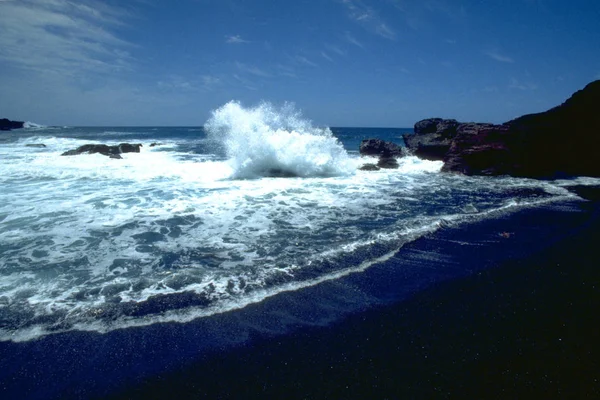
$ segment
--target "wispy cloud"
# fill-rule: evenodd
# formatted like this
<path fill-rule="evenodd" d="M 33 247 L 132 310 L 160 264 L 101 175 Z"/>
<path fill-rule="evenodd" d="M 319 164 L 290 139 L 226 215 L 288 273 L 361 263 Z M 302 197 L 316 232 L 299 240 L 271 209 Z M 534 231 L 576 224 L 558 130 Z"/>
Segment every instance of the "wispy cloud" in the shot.
<path fill-rule="evenodd" d="M 322 57 L 331 62 L 335 62 L 334 61 L 326 52 L 322 51 L 321 54 Z"/>
<path fill-rule="evenodd" d="M 332 53 L 334 53 L 340 56 L 346 56 L 346 52 L 344 50 L 337 46 L 329 44 L 325 44 L 325 47 Z"/>
<path fill-rule="evenodd" d="M 187 92 L 204 91 L 209 91 L 213 89 L 222 82 L 219 77 L 212 75 L 204 75 L 197 77 L 184 77 L 179 75 L 171 74 L 156 82 L 156 84 L 159 89 L 165 91 Z"/>
<path fill-rule="evenodd" d="M 239 35 L 226 35 L 225 38 L 225 42 L 229 44 L 239 44 L 250 43 L 249 41 L 245 40 Z"/>
<path fill-rule="evenodd" d="M 508 63 L 514 63 L 514 60 L 510 57 L 499 52 L 495 50 L 487 50 L 489 51 L 484 51 L 484 54 L 493 59 L 499 62 Z"/>
<path fill-rule="evenodd" d="M 350 19 L 358 23 L 366 29 L 384 38 L 392 40 L 396 39 L 396 32 L 387 24 L 385 22 L 374 9 L 366 5 L 360 0 L 341 0 L 341 2 L 346 8 Z"/>
<path fill-rule="evenodd" d="M 520 82 L 520 81 L 513 77 L 510 82 L 509 87 L 509 89 L 514 89 L 526 91 L 531 90 L 535 90 L 539 87 L 535 84 L 529 82 L 525 83 Z"/>
<path fill-rule="evenodd" d="M 453 23 L 460 23 L 464 21 L 467 15 L 465 8 L 458 1 L 452 0 L 424 0 L 418 1 L 396 0 L 388 0 L 402 15 L 404 19 L 404 23 L 410 28 L 416 31 L 420 31 L 424 29 L 429 29 L 433 27 L 432 22 L 432 15 L 436 14 Z"/>
<path fill-rule="evenodd" d="M 273 76 L 271 74 L 258 67 L 238 62 L 236 62 L 236 65 L 238 69 L 239 70 L 246 73 L 256 76 L 266 78 Z"/>
<path fill-rule="evenodd" d="M 296 61 L 300 64 L 313 67 L 318 67 L 318 64 L 317 64 L 306 57 L 304 56 L 298 55 L 294 57 L 295 61 Z"/>
<path fill-rule="evenodd" d="M 297 78 L 297 75 L 295 69 L 291 67 L 286 65 L 279 64 L 277 65 L 278 75 L 287 77 L 292 78 Z"/>
<path fill-rule="evenodd" d="M 245 78 L 240 76 L 237 74 L 233 74 L 232 76 L 236 81 L 240 82 L 243 87 L 249 90 L 255 91 L 259 89 L 258 88 L 255 84 L 255 82 L 253 82 Z"/>
<path fill-rule="evenodd" d="M 348 32 L 345 32 L 345 38 L 349 43 L 361 48 L 364 48 L 363 44 L 359 41 L 352 35 Z"/>
<path fill-rule="evenodd" d="M 444 38 L 444 42 L 451 45 L 455 45 L 457 42 L 457 41 L 453 39 L 447 39 L 449 38 L 445 39 Z"/>
<path fill-rule="evenodd" d="M 95 73 L 112 73 L 122 70 L 132 70 L 134 59 L 129 54 L 134 45 L 120 38 L 115 32 L 115 28 L 124 25 L 124 21 L 133 16 L 123 9 L 93 0 L 84 0 L 77 3 L 65 0 L 30 0 L 8 1 L 0 1 L 0 60 L 18 68 L 37 71 L 43 73 L 58 73 L 62 75 L 77 76 L 90 72 Z"/>

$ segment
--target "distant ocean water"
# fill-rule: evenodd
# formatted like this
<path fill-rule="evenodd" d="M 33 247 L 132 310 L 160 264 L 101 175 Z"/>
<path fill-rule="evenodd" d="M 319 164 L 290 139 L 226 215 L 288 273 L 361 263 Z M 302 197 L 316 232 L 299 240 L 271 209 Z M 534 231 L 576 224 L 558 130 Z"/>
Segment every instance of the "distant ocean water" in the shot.
<path fill-rule="evenodd" d="M 257 303 L 271 296 L 308 287 L 367 270 L 371 266 L 400 255 L 404 245 L 437 230 L 554 202 L 579 199 L 568 187 L 575 185 L 598 185 L 600 180 L 582 177 L 569 180 L 543 181 L 506 177 L 470 177 L 439 173 L 442 163 L 404 157 L 397 170 L 359 171 L 360 166 L 375 160 L 358 156 L 360 140 L 375 137 L 403 144 L 401 136 L 411 129 L 337 128 L 317 127 L 290 108 L 276 109 L 266 104 L 251 110 L 231 102 L 216 111 L 204 127 L 42 127 L 31 124 L 24 130 L 0 133 L 0 341 L 24 342 L 62 332 L 89 331 L 104 333 L 124 328 L 147 326 L 163 322 L 187 322 Z M 124 142 L 144 144 L 140 153 L 126 153 L 120 161 L 97 154 L 62 157 L 61 153 L 88 143 L 118 144 Z M 42 143 L 47 147 L 27 146 Z"/>

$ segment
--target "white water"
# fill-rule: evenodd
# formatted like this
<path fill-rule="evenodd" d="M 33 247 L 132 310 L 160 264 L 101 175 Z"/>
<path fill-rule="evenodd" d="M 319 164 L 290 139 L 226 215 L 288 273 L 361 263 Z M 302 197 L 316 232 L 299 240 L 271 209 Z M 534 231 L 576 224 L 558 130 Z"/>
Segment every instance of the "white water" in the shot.
<path fill-rule="evenodd" d="M 302 177 L 351 175 L 356 169 L 356 163 L 351 161 L 342 145 L 328 128 L 316 128 L 307 120 L 301 118 L 291 105 L 287 105 L 280 109 L 276 109 L 268 103 L 264 103 L 254 108 L 245 109 L 237 102 L 230 102 L 213 112 L 212 116 L 205 125 L 209 138 L 224 144 L 235 178 L 253 178 L 272 175 L 295 176 Z"/>
<path fill-rule="evenodd" d="M 161 139 L 161 146 L 148 147 L 155 139 L 143 141 L 142 153 L 125 153 L 122 160 L 113 160 L 99 154 L 63 157 L 59 154 L 89 142 L 105 143 L 100 136 L 90 139 L 62 137 L 55 131 L 14 141 L 0 146 L 0 315 L 10 322 L 0 327 L 0 340 L 27 340 L 55 332 L 76 329 L 108 330 L 163 321 L 183 321 L 244 306 L 283 291 L 293 290 L 359 271 L 395 252 L 406 242 L 436 229 L 440 221 L 457 221 L 488 217 L 490 212 L 571 196 L 561 182 L 542 182 L 511 178 L 471 178 L 438 173 L 442 164 L 409 157 L 401 159 L 399 169 L 373 172 L 357 171 L 357 166 L 372 160 L 349 156 L 329 130 L 316 128 L 290 108 L 279 111 L 268 105 L 245 109 L 235 102 L 216 110 L 207 125 L 210 140 L 222 148 L 201 155 L 180 150 L 196 139 Z M 158 296 L 190 292 L 206 299 L 207 305 L 178 309 L 154 310 L 138 317 L 123 311 L 130 304 L 142 304 Z M 533 188 L 541 193 L 522 198 L 505 192 Z M 47 148 L 31 148 L 24 145 L 44 142 Z M 275 171 L 295 178 L 267 177 Z M 135 140 L 135 131 L 118 133 Z M 218 158 L 221 149 L 227 153 L 227 159 Z M 373 245 L 382 247 L 373 254 Z"/>

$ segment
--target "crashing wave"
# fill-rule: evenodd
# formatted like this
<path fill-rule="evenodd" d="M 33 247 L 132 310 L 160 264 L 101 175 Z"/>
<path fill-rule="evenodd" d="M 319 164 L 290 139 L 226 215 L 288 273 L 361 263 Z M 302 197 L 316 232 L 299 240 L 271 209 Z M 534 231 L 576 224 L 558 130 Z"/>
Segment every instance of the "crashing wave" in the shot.
<path fill-rule="evenodd" d="M 47 128 L 45 127 L 47 126 L 28 121 L 27 121 L 23 123 L 23 128 L 28 129 L 42 129 Z"/>
<path fill-rule="evenodd" d="M 209 138 L 223 147 L 233 170 L 233 178 L 253 178 L 266 176 L 291 177 L 341 176 L 353 173 L 355 167 L 342 145 L 333 135 L 330 129 L 314 127 L 310 121 L 302 118 L 290 103 L 278 109 L 269 103 L 263 103 L 253 108 L 244 108 L 239 102 L 231 101 L 213 112 L 211 117 L 204 126 Z"/>

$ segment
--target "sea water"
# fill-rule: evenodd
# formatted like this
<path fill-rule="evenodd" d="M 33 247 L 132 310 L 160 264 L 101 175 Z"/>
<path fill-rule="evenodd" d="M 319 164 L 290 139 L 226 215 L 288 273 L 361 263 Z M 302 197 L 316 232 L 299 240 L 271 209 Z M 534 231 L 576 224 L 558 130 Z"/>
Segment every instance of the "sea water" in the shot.
<path fill-rule="evenodd" d="M 377 160 L 358 155 L 360 140 L 375 137 L 401 144 L 406 129 L 333 128 L 315 126 L 290 105 L 278 108 L 266 103 L 250 109 L 233 101 L 214 111 L 204 127 L 45 127 L 29 123 L 27 129 L 0 134 L 0 340 L 22 341 L 71 330 L 107 331 L 162 322 L 183 322 L 243 307 L 276 295 L 362 271 L 399 253 L 404 244 L 439 229 L 543 203 L 577 197 L 567 189 L 571 184 L 598 184 L 598 180 L 583 177 L 572 181 L 543 181 L 506 177 L 470 177 L 441 173 L 442 162 L 421 160 L 411 155 L 399 159 L 399 169 L 361 172 L 360 166 Z M 140 153 L 126 153 L 120 161 L 98 154 L 61 157 L 62 153 L 88 143 L 120 144 L 124 142 L 144 144 Z"/>

